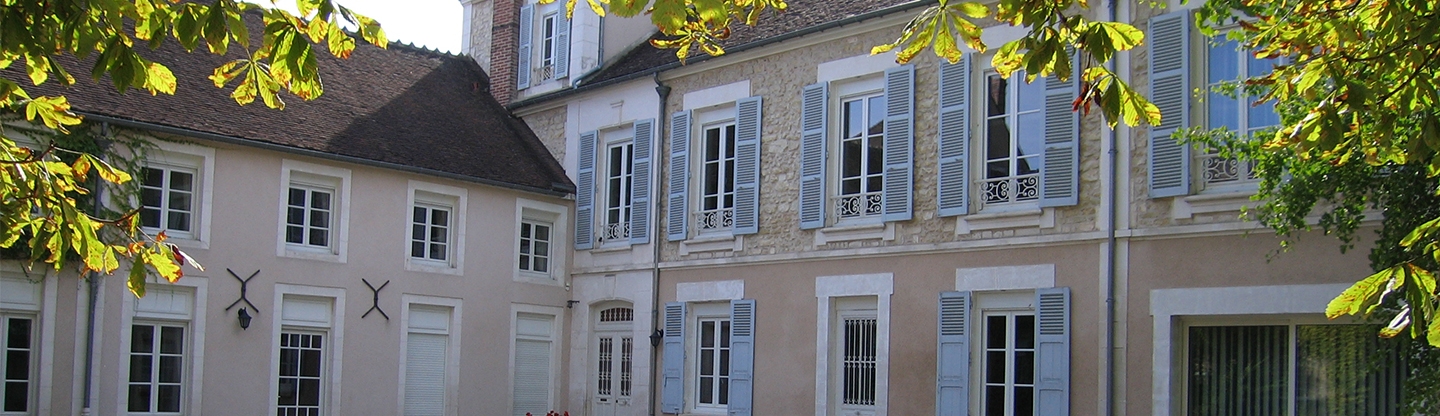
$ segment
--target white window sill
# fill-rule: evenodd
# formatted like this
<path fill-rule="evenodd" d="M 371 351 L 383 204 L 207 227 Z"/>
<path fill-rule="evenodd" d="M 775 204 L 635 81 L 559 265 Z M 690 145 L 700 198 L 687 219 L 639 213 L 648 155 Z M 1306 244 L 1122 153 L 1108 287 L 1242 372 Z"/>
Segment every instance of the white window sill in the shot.
<path fill-rule="evenodd" d="M 957 217 L 955 235 L 962 235 L 974 232 L 1001 229 L 1030 228 L 1054 228 L 1054 212 L 1052 208 L 1025 207 L 1020 209 L 998 210 L 983 210 L 975 214 Z"/>
<path fill-rule="evenodd" d="M 873 224 L 849 225 L 836 225 L 816 230 L 814 244 L 818 246 L 830 243 L 877 239 L 887 241 L 895 240 L 895 223 L 871 223 Z"/>
<path fill-rule="evenodd" d="M 443 262 L 423 260 L 412 258 L 407 258 L 405 267 L 407 271 L 430 273 L 453 275 L 459 276 L 463 274 L 463 270 Z"/>
<path fill-rule="evenodd" d="M 730 251 L 735 252 L 742 251 L 744 247 L 744 239 L 743 235 L 734 235 L 727 231 L 722 233 L 705 234 L 680 242 L 679 255 L 687 255 L 692 253 L 705 252 Z"/>
<path fill-rule="evenodd" d="M 629 251 L 631 247 L 629 240 L 625 240 L 616 242 L 597 243 L 590 251 L 592 253 L 610 253 L 624 251 Z"/>
<path fill-rule="evenodd" d="M 1183 219 L 1192 218 L 1197 214 L 1204 214 L 1228 212 L 1240 212 L 1244 206 L 1256 206 L 1260 204 L 1250 199 L 1256 192 L 1254 185 L 1246 187 L 1223 189 L 1183 197 L 1175 198 L 1171 211 L 1171 219 Z"/>
<path fill-rule="evenodd" d="M 710 409 L 700 408 L 695 409 L 691 409 L 687 412 L 681 413 L 681 416 L 722 416 L 727 414 L 726 408 L 714 408 Z"/>
<path fill-rule="evenodd" d="M 346 263 L 346 257 L 342 254 L 338 254 L 323 248 L 315 248 L 303 246 L 299 246 L 287 243 L 284 249 L 284 253 L 283 257 L 310 260 L 314 260 L 338 263 Z"/>
<path fill-rule="evenodd" d="M 527 271 L 517 269 L 513 280 L 517 282 L 555 286 L 560 286 L 562 283 L 551 274 Z"/>

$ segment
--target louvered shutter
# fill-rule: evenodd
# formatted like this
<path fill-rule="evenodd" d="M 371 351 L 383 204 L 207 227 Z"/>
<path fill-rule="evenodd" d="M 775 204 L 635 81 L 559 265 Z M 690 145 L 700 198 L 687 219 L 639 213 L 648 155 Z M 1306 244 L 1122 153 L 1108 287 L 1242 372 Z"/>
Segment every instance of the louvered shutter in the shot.
<path fill-rule="evenodd" d="M 448 336 L 440 334 L 410 333 L 407 336 L 406 351 L 406 359 L 404 409 L 404 416 L 444 416 L 446 401 L 445 389 L 447 364 L 446 359 Z"/>
<path fill-rule="evenodd" d="M 570 36 L 570 28 L 571 20 L 564 17 L 564 13 L 557 13 L 555 18 L 556 22 L 555 49 L 554 78 L 565 78 L 569 76 Z"/>
<path fill-rule="evenodd" d="M 761 127 L 762 101 L 760 96 L 753 96 L 736 101 L 736 138 L 735 163 L 734 222 L 733 233 L 738 235 L 758 233 L 758 224 L 761 146 Z"/>
<path fill-rule="evenodd" d="M 514 389 L 512 399 L 512 416 L 523 416 L 527 413 L 542 414 L 552 409 L 550 403 L 550 382 L 551 362 L 550 351 L 551 343 L 547 341 L 525 340 L 516 340 L 515 349 L 514 378 Z"/>
<path fill-rule="evenodd" d="M 1189 194 L 1191 185 L 1190 170 L 1191 154 L 1189 145 L 1179 143 L 1170 136 L 1176 131 L 1188 127 L 1190 115 L 1189 44 L 1189 12 L 1182 11 L 1158 16 L 1150 20 L 1148 33 L 1150 38 L 1149 67 L 1151 75 L 1149 97 L 1161 112 L 1162 120 L 1158 125 L 1150 127 L 1148 168 L 1149 196 L 1153 198 L 1176 196 Z"/>
<path fill-rule="evenodd" d="M 634 132 L 632 162 L 632 181 L 630 207 L 631 212 L 630 225 L 630 244 L 644 244 L 649 242 L 650 213 L 651 153 L 654 131 L 655 119 L 646 119 L 634 122 Z"/>
<path fill-rule="evenodd" d="M 970 142 L 969 104 L 971 54 L 966 53 L 957 64 L 942 62 L 939 69 L 938 162 L 938 214 L 944 217 L 968 214 L 968 201 L 969 179 L 968 162 Z"/>
<path fill-rule="evenodd" d="M 1079 53 L 1071 48 L 1066 48 L 1072 57 L 1072 73 L 1068 82 L 1062 82 L 1057 74 L 1046 77 L 1045 100 L 1045 145 L 1041 175 L 1041 184 L 1039 206 L 1044 207 L 1069 206 L 1078 204 L 1079 172 L 1080 116 L 1074 109 L 1073 103 L 1078 93 L 1078 87 L 1080 82 Z"/>
<path fill-rule="evenodd" d="M 937 361 L 936 412 L 937 416 L 964 416 L 968 414 L 969 385 L 970 333 L 969 313 L 972 299 L 971 292 L 942 292 L 939 297 Z"/>
<path fill-rule="evenodd" d="M 689 151 L 691 136 L 691 114 L 688 110 L 674 113 L 671 118 L 669 135 L 670 139 L 668 196 L 666 222 L 667 236 L 668 241 L 681 241 L 687 238 L 688 214 Z"/>
<path fill-rule="evenodd" d="M 575 246 L 577 250 L 592 249 L 595 240 L 593 234 L 593 216 L 595 186 L 594 181 L 596 149 L 598 138 L 598 132 L 594 131 L 581 133 L 580 137 L 576 183 L 577 187 L 576 193 L 575 238 Z"/>
<path fill-rule="evenodd" d="M 664 305 L 664 318 L 662 360 L 662 377 L 661 408 L 664 413 L 678 414 L 682 411 L 684 386 L 683 382 L 684 368 L 684 334 L 686 310 L 686 304 L 682 302 L 671 302 Z"/>
<path fill-rule="evenodd" d="M 825 167 L 828 95 L 828 83 L 818 83 L 805 86 L 802 92 L 801 123 L 801 135 L 799 215 L 800 229 L 811 229 L 820 228 L 825 225 Z"/>
<path fill-rule="evenodd" d="M 526 5 L 521 7 L 519 21 L 519 44 L 517 50 L 517 71 L 516 75 L 517 89 L 525 89 L 529 87 L 530 81 L 530 76 L 532 71 L 531 64 L 531 57 L 533 31 L 534 9 L 534 5 Z"/>
<path fill-rule="evenodd" d="M 728 416 L 751 416 L 753 412 L 754 355 L 755 303 L 754 299 L 741 299 L 731 301 L 730 365 L 728 399 Z"/>
<path fill-rule="evenodd" d="M 1070 348 L 1070 291 L 1068 287 L 1036 289 L 1037 320 L 1036 354 L 1037 370 L 1037 414 L 1051 416 L 1067 416 L 1069 412 Z"/>
<path fill-rule="evenodd" d="M 886 117 L 884 121 L 884 187 L 882 193 L 882 221 L 904 221 L 912 218 L 914 117 L 914 65 L 906 65 L 885 70 Z"/>

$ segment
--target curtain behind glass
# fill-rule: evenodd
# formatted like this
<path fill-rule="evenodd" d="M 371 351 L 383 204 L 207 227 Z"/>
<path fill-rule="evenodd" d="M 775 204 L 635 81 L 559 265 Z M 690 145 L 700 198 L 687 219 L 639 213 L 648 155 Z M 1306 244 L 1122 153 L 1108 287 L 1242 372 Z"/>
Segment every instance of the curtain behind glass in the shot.
<path fill-rule="evenodd" d="M 1403 367 L 1399 362 L 1397 343 L 1377 338 L 1377 327 L 1362 325 L 1316 325 L 1312 326 L 1297 326 L 1296 399 L 1296 415 L 1399 415 Z"/>
<path fill-rule="evenodd" d="M 1232 327 L 1191 327 L 1189 331 L 1188 402 L 1188 415 L 1219 416 L 1288 416 L 1288 367 L 1289 355 L 1288 326 L 1236 326 Z"/>

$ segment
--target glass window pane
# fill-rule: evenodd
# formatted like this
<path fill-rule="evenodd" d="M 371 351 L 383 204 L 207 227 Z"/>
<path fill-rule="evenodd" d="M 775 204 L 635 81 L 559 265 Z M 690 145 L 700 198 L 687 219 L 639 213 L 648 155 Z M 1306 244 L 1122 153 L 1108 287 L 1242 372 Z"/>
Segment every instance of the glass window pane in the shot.
<path fill-rule="evenodd" d="M 1024 71 L 1018 71 L 1011 76 L 1018 83 L 1017 102 L 1018 111 L 1022 112 L 1043 110 L 1046 98 L 1045 91 L 1047 78 L 1040 77 L 1029 83 L 1024 81 L 1026 75 Z"/>
<path fill-rule="evenodd" d="M 159 228 L 161 221 L 161 215 L 159 209 L 145 208 L 140 210 L 140 215 L 141 225 L 144 227 Z"/>
<path fill-rule="evenodd" d="M 1239 99 L 1228 97 L 1215 91 L 1208 94 L 1207 113 L 1208 120 L 1207 127 L 1213 129 L 1223 127 L 1228 128 L 1231 132 L 1236 132 L 1240 129 L 1239 116 L 1240 114 Z"/>
<path fill-rule="evenodd" d="M 300 361 L 300 376 L 311 377 L 320 377 L 321 355 L 319 350 L 308 349 L 301 352 Z"/>
<path fill-rule="evenodd" d="M 193 175 L 187 172 L 173 171 L 170 174 L 170 190 L 189 191 L 193 190 Z"/>
<path fill-rule="evenodd" d="M 130 385 L 129 389 L 127 410 L 133 412 L 148 412 L 151 410 L 150 405 L 150 385 L 140 384 L 142 385 Z"/>
<path fill-rule="evenodd" d="M 1221 43 L 1209 46 L 1208 61 L 1208 83 L 1213 84 L 1217 82 L 1238 80 L 1239 76 L 1239 44 L 1232 40 L 1225 40 Z"/>
<path fill-rule="evenodd" d="M 1003 386 L 985 386 L 985 405 L 984 414 L 987 416 L 1006 416 L 1005 411 L 1005 392 Z"/>
<path fill-rule="evenodd" d="M 701 336 L 700 340 L 702 348 L 714 348 L 715 322 L 711 321 L 701 322 Z"/>
<path fill-rule="evenodd" d="M 7 347 L 12 348 L 27 349 L 31 348 L 31 334 L 32 320 L 28 319 L 14 318 L 8 319 L 7 338 Z"/>
<path fill-rule="evenodd" d="M 291 243 L 300 244 L 304 242 L 304 231 L 303 227 L 295 226 L 288 226 L 286 233 L 286 239 L 287 243 Z"/>
<path fill-rule="evenodd" d="M 289 192 L 288 201 L 288 205 L 295 206 L 304 206 L 306 191 L 302 189 L 294 188 L 290 188 Z"/>
<path fill-rule="evenodd" d="M 184 333 L 184 329 L 180 327 L 171 327 L 167 326 L 161 328 L 161 337 L 160 352 L 164 354 L 181 354 L 183 351 Z"/>
<path fill-rule="evenodd" d="M 315 191 L 311 191 L 311 207 L 316 209 L 329 210 L 331 205 L 331 194 L 327 192 Z"/>
<path fill-rule="evenodd" d="M 1035 315 L 1017 315 L 1015 320 L 1016 330 L 1016 344 L 1015 348 L 1020 349 L 1035 349 Z"/>
<path fill-rule="evenodd" d="M 292 207 L 287 209 L 287 224 L 300 225 L 304 225 L 305 211 L 303 208 L 298 208 Z"/>
<path fill-rule="evenodd" d="M 534 264 L 533 271 L 538 272 L 548 272 L 548 260 L 544 258 L 534 258 Z"/>
<path fill-rule="evenodd" d="M 1385 341 L 1375 336 L 1377 327 L 1368 325 L 1302 325 L 1296 327 L 1296 415 L 1371 415 L 1400 416 L 1402 386 L 1408 371 L 1401 360 L 1397 343 Z"/>
<path fill-rule="evenodd" d="M 280 364 L 279 373 L 282 377 L 287 376 L 297 376 L 299 351 L 292 348 L 282 348 L 280 352 Z"/>
<path fill-rule="evenodd" d="M 133 325 L 131 337 L 131 352 L 138 353 L 148 353 L 152 351 L 153 345 L 153 327 L 148 325 Z"/>
<path fill-rule="evenodd" d="M 883 133 L 883 121 L 885 117 L 887 109 L 887 105 L 884 95 L 880 95 L 869 98 L 869 112 L 868 119 L 869 129 L 866 134 L 875 135 Z"/>
<path fill-rule="evenodd" d="M 436 209 L 432 210 L 432 214 L 431 225 L 444 226 L 448 225 L 449 210 L 444 210 Z"/>
<path fill-rule="evenodd" d="M 1017 156 L 1026 156 L 1042 154 L 1044 149 L 1045 133 L 1045 117 L 1043 112 L 1033 112 L 1018 115 L 1016 124 L 1017 132 L 1016 137 L 1018 149 Z"/>
<path fill-rule="evenodd" d="M 420 224 L 427 224 L 427 215 L 428 209 L 424 207 L 417 206 L 413 207 L 412 222 Z"/>
<path fill-rule="evenodd" d="M 157 388 L 157 396 L 156 410 L 159 412 L 180 412 L 181 390 L 181 386 L 175 385 L 164 385 Z"/>
<path fill-rule="evenodd" d="M 164 170 L 146 167 L 148 168 L 143 168 L 143 180 L 142 185 L 149 187 L 163 187 L 164 175 Z"/>
<path fill-rule="evenodd" d="M 1238 326 L 1234 327 L 1190 327 L 1189 332 L 1189 363 L 1186 375 L 1189 379 L 1188 406 L 1190 415 L 1234 414 L 1226 409 L 1247 409 L 1245 415 L 1285 415 L 1289 413 L 1289 331 L 1287 326 Z"/>
<path fill-rule="evenodd" d="M 985 383 L 1004 383 L 1007 370 L 1005 351 L 988 351 L 986 354 L 986 368 Z"/>
<path fill-rule="evenodd" d="M 1006 344 L 1007 329 L 1007 317 L 1003 316 L 987 316 L 986 339 L 986 348 L 1004 348 Z"/>
<path fill-rule="evenodd" d="M 328 231 L 321 229 L 314 229 L 310 231 L 310 238 L 309 245 L 316 246 L 328 246 Z"/>
<path fill-rule="evenodd" d="M 1035 353 L 1032 351 L 1015 351 L 1014 380 L 1015 384 L 1033 385 L 1035 374 Z"/>
<path fill-rule="evenodd" d="M 153 356 L 148 355 L 130 355 L 130 369 L 129 382 L 147 382 L 151 381 Z"/>
<path fill-rule="evenodd" d="M 1034 407 L 1034 401 L 1033 388 L 1029 387 L 1016 387 L 1014 391 L 1015 395 L 1014 402 L 1014 415 L 1019 416 L 1031 416 L 1035 414 Z"/>
<path fill-rule="evenodd" d="M 319 399 L 320 393 L 320 379 L 300 379 L 298 405 L 303 406 L 317 406 L 321 403 Z"/>
<path fill-rule="evenodd" d="M 858 137 L 863 134 L 865 123 L 862 117 L 864 116 L 863 107 L 863 101 L 859 100 L 855 100 L 844 103 L 843 108 L 843 116 L 842 120 L 843 126 L 843 138 L 851 138 Z"/>
<path fill-rule="evenodd" d="M 10 350 L 5 352 L 5 357 L 6 367 L 4 370 L 6 380 L 29 380 L 30 356 L 30 352 L 25 350 Z"/>
<path fill-rule="evenodd" d="M 140 195 L 142 206 L 151 207 L 159 207 L 162 205 L 163 195 L 163 191 L 156 188 L 142 188 Z"/>
<path fill-rule="evenodd" d="M 700 350 L 699 373 L 706 376 L 715 375 L 715 366 L 714 357 L 715 350 L 709 348 Z"/>
<path fill-rule="evenodd" d="M 987 79 L 987 115 L 992 116 L 998 116 L 1006 113 L 1007 109 L 1008 80 L 1002 78 L 998 75 L 990 75 Z"/>
<path fill-rule="evenodd" d="M 714 404 L 713 382 L 713 378 L 707 377 L 702 377 L 700 380 L 699 393 L 700 397 L 699 399 L 700 403 L 710 404 Z"/>
<path fill-rule="evenodd" d="M 550 239 L 550 227 L 543 225 L 535 225 L 535 238 L 540 240 L 547 241 Z"/>
<path fill-rule="evenodd" d="M 181 383 L 183 367 L 180 356 L 162 356 L 160 359 L 160 364 L 158 377 L 158 381 L 162 383 Z"/>
<path fill-rule="evenodd" d="M 181 212 L 170 212 L 168 218 L 166 228 L 170 230 L 183 231 L 189 231 L 191 227 L 190 224 L 190 214 Z"/>

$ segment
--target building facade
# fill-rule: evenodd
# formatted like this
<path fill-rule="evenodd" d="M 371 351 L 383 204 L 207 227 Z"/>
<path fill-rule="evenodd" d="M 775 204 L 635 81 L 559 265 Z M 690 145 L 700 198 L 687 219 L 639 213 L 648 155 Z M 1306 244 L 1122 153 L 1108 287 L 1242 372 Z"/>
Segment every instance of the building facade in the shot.
<path fill-rule="evenodd" d="M 1071 112 L 1079 85 L 1051 76 L 1028 83 L 995 75 L 989 53 L 970 51 L 956 64 L 923 55 L 902 66 L 892 54 L 870 55 L 870 47 L 890 41 L 925 6 L 917 2 L 798 2 L 756 27 L 735 28 L 722 57 L 692 57 L 682 66 L 672 52 L 638 44 L 620 53 L 602 48 L 597 66 L 546 87 L 516 82 L 506 101 L 550 146 L 577 185 L 569 405 L 573 414 L 776 414 L 857 415 L 914 414 L 1213 414 L 1221 408 L 1258 409 L 1253 414 L 1302 414 L 1364 403 L 1383 409 L 1396 407 L 1398 369 L 1381 371 L 1367 381 L 1341 380 L 1329 370 L 1373 347 L 1369 328 L 1322 318 L 1327 301 L 1368 270 L 1364 255 L 1341 254 L 1332 240 L 1310 234 L 1273 259 L 1279 241 L 1241 213 L 1257 186 L 1248 163 L 1176 143 L 1169 137 L 1179 128 L 1201 126 L 1251 133 L 1278 124 L 1273 108 L 1194 90 L 1268 70 L 1273 63 L 1254 59 L 1231 43 L 1202 38 L 1193 27 L 1192 5 L 1099 5 L 1083 12 L 1092 20 L 1121 20 L 1147 30 L 1146 44 L 1117 58 L 1117 72 L 1158 104 L 1166 118 L 1160 126 L 1110 129 L 1099 115 Z M 623 407 L 613 405 L 598 315 L 619 301 L 635 309 L 631 335 L 652 334 L 651 348 L 635 347 L 634 389 Z M 596 52 L 588 36 L 610 41 L 609 16 L 594 33 L 571 28 L 570 57 Z M 522 60 L 538 61 L 546 23 L 538 20 L 518 37 Z M 1017 27 L 992 26 L 983 35 L 991 49 L 1025 34 Z M 1321 338 L 1357 347 L 1320 357 Z M 577 8 L 574 23 L 596 18 Z"/>

